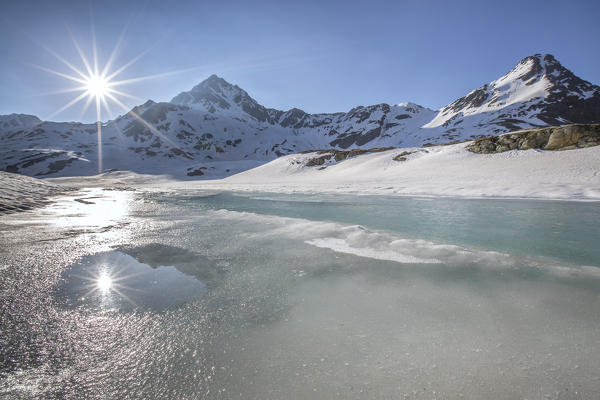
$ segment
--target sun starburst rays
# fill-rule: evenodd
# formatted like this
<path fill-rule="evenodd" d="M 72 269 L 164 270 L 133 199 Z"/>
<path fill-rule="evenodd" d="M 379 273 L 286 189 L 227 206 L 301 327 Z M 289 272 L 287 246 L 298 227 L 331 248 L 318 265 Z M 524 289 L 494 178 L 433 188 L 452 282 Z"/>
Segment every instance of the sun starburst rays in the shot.
<path fill-rule="evenodd" d="M 103 300 L 107 300 L 115 295 L 120 299 L 124 300 L 133 306 L 137 307 L 136 303 L 126 294 L 126 292 L 139 290 L 126 285 L 125 282 L 133 280 L 139 273 L 134 273 L 124 274 L 125 270 L 116 266 L 102 265 L 97 272 L 87 275 L 76 275 L 76 277 L 87 283 L 82 286 L 85 291 L 81 299 L 84 300 L 93 295 L 99 295 Z"/>
<path fill-rule="evenodd" d="M 118 97 L 141 101 L 141 98 L 117 89 L 118 86 L 175 74 L 187 71 L 183 70 L 126 79 L 116 81 L 115 79 L 151 50 L 154 46 L 141 52 L 117 68 L 112 70 L 116 57 L 124 38 L 125 30 L 122 31 L 105 64 L 100 65 L 94 25 L 92 25 L 91 59 L 87 57 L 72 32 L 68 29 L 69 35 L 83 65 L 83 69 L 79 68 L 52 49 L 42 44 L 37 43 L 46 51 L 67 67 L 67 71 L 59 71 L 42 66 L 30 64 L 34 67 L 80 85 L 64 89 L 45 94 L 82 92 L 45 118 L 50 119 L 77 104 L 85 100 L 81 113 L 80 118 L 86 113 L 93 101 L 95 103 L 98 149 L 98 172 L 102 173 L 102 113 L 105 112 L 111 119 L 115 117 L 109 104 L 111 102 L 141 122 L 154 133 L 168 143 L 168 139 L 126 106 Z"/>

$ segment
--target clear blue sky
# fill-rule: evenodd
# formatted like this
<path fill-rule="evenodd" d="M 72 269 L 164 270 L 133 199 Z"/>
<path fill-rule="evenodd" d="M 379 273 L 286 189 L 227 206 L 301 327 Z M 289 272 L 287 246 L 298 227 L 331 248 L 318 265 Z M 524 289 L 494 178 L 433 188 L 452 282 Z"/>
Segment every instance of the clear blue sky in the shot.
<path fill-rule="evenodd" d="M 353 106 L 410 101 L 432 108 L 439 108 L 473 89 L 506 73 L 523 57 L 536 53 L 552 53 L 565 66 L 584 79 L 600 84 L 600 2 L 596 1 L 383 1 L 239 1 L 67 1 L 23 1 L 4 1 L 0 18 L 0 114 L 27 113 L 46 118 L 76 95 L 72 93 L 48 95 L 42 94 L 73 86 L 71 82 L 31 66 L 33 64 L 65 72 L 71 72 L 39 44 L 47 46 L 83 69 L 67 29 L 71 30 L 87 54 L 91 55 L 91 14 L 94 20 L 100 65 L 105 63 L 123 28 L 128 26 L 114 66 L 123 64 L 144 50 L 150 49 L 147 54 L 123 73 L 119 78 L 130 78 L 198 67 L 191 71 L 124 86 L 123 90 L 145 100 L 166 101 L 214 73 L 241 87 L 263 105 L 280 109 L 297 107 L 309 112 L 347 111 Z M 95 120 L 93 110 L 81 115 L 81 104 L 51 118 L 58 121 Z M 141 100 L 123 99 L 128 108 L 138 104 Z"/>

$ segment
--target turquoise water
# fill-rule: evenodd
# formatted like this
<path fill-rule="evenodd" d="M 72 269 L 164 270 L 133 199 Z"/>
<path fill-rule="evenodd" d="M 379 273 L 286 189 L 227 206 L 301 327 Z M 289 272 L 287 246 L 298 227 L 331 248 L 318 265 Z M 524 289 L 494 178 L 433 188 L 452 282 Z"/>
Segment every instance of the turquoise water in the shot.
<path fill-rule="evenodd" d="M 242 194 L 223 193 L 212 196 L 187 198 L 176 200 L 187 204 L 214 209 L 222 209 L 322 221 L 333 221 L 345 224 L 359 224 L 372 229 L 388 230 L 423 239 L 525 256 L 542 256 L 583 265 L 600 265 L 600 203 L 553 201 L 401 197 L 366 196 L 334 196 L 314 195 Z"/>

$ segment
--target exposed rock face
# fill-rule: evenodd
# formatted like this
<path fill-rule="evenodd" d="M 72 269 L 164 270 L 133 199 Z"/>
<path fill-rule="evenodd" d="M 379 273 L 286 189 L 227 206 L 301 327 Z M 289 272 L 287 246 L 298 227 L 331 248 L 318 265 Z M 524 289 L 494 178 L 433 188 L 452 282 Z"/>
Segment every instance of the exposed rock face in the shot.
<path fill-rule="evenodd" d="M 521 60 L 517 66 L 500 78 L 482 86 L 442 108 L 437 116 L 424 127 L 428 128 L 443 127 L 446 132 L 458 137 L 449 139 L 468 138 L 473 139 L 515 131 L 545 126 L 552 126 L 576 123 L 592 124 L 600 122 L 600 87 L 578 77 L 562 65 L 550 54 L 536 54 Z"/>
<path fill-rule="evenodd" d="M 600 124 L 574 124 L 560 126 L 528 130 L 505 134 L 500 136 L 483 138 L 475 141 L 467 147 L 469 151 L 476 153 L 481 153 L 485 154 L 505 152 L 511 150 L 526 150 L 531 149 L 554 150 L 567 150 L 595 146 L 600 145 Z"/>
<path fill-rule="evenodd" d="M 408 156 L 415 153 L 415 151 L 405 151 L 397 155 L 393 158 L 394 161 L 403 162 L 403 161 L 407 161 L 407 156 Z"/>
<path fill-rule="evenodd" d="M 319 166 L 325 164 L 326 161 L 333 159 L 337 162 L 339 162 L 349 158 L 368 153 L 374 153 L 381 152 L 394 149 L 392 147 L 385 147 L 381 148 L 360 149 L 342 150 L 312 150 L 301 152 L 304 153 L 311 153 L 315 152 L 321 156 L 312 158 L 306 162 L 306 166 Z"/>
<path fill-rule="evenodd" d="M 547 89 L 548 94 L 544 103 L 537 106 L 539 110 L 539 118 L 549 125 L 559 125 L 566 122 L 591 123 L 600 123 L 600 92 L 599 87 L 576 76 L 569 70 L 563 67 L 552 55 L 546 54 L 543 58 L 546 70 L 545 74 L 552 85 Z"/>

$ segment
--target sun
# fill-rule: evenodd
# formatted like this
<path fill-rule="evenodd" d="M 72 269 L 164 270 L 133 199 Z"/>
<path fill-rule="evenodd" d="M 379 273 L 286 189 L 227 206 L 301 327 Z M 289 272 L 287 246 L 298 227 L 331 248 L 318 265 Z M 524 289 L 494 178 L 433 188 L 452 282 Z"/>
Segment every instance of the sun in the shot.
<path fill-rule="evenodd" d="M 140 53 L 118 68 L 112 67 L 124 36 L 125 31 L 123 31 L 103 67 L 99 65 L 98 54 L 94 32 L 92 29 L 92 57 L 88 59 L 74 36 L 70 34 L 75 48 L 80 57 L 83 68 L 75 66 L 73 63 L 45 45 L 37 43 L 44 49 L 68 68 L 67 72 L 58 71 L 34 64 L 29 64 L 39 69 L 69 80 L 78 85 L 46 94 L 80 92 L 77 96 L 44 119 L 49 120 L 69 108 L 80 102 L 84 102 L 80 115 L 80 119 L 91 105 L 95 103 L 96 117 L 98 174 L 103 171 L 102 162 L 102 110 L 104 110 L 111 119 L 115 119 L 115 114 L 109 104 L 115 105 L 124 112 L 140 122 L 156 135 L 169 144 L 170 140 L 154 127 L 122 102 L 119 98 L 128 98 L 138 101 L 143 101 L 143 99 L 117 89 L 124 85 L 197 70 L 203 67 L 201 66 L 127 79 L 117 79 L 121 74 L 148 52 L 152 47 Z"/>
<path fill-rule="evenodd" d="M 85 87 L 87 91 L 87 94 L 96 98 L 102 99 L 109 91 L 110 84 L 108 80 L 104 77 L 96 74 L 92 74 L 85 82 Z"/>

